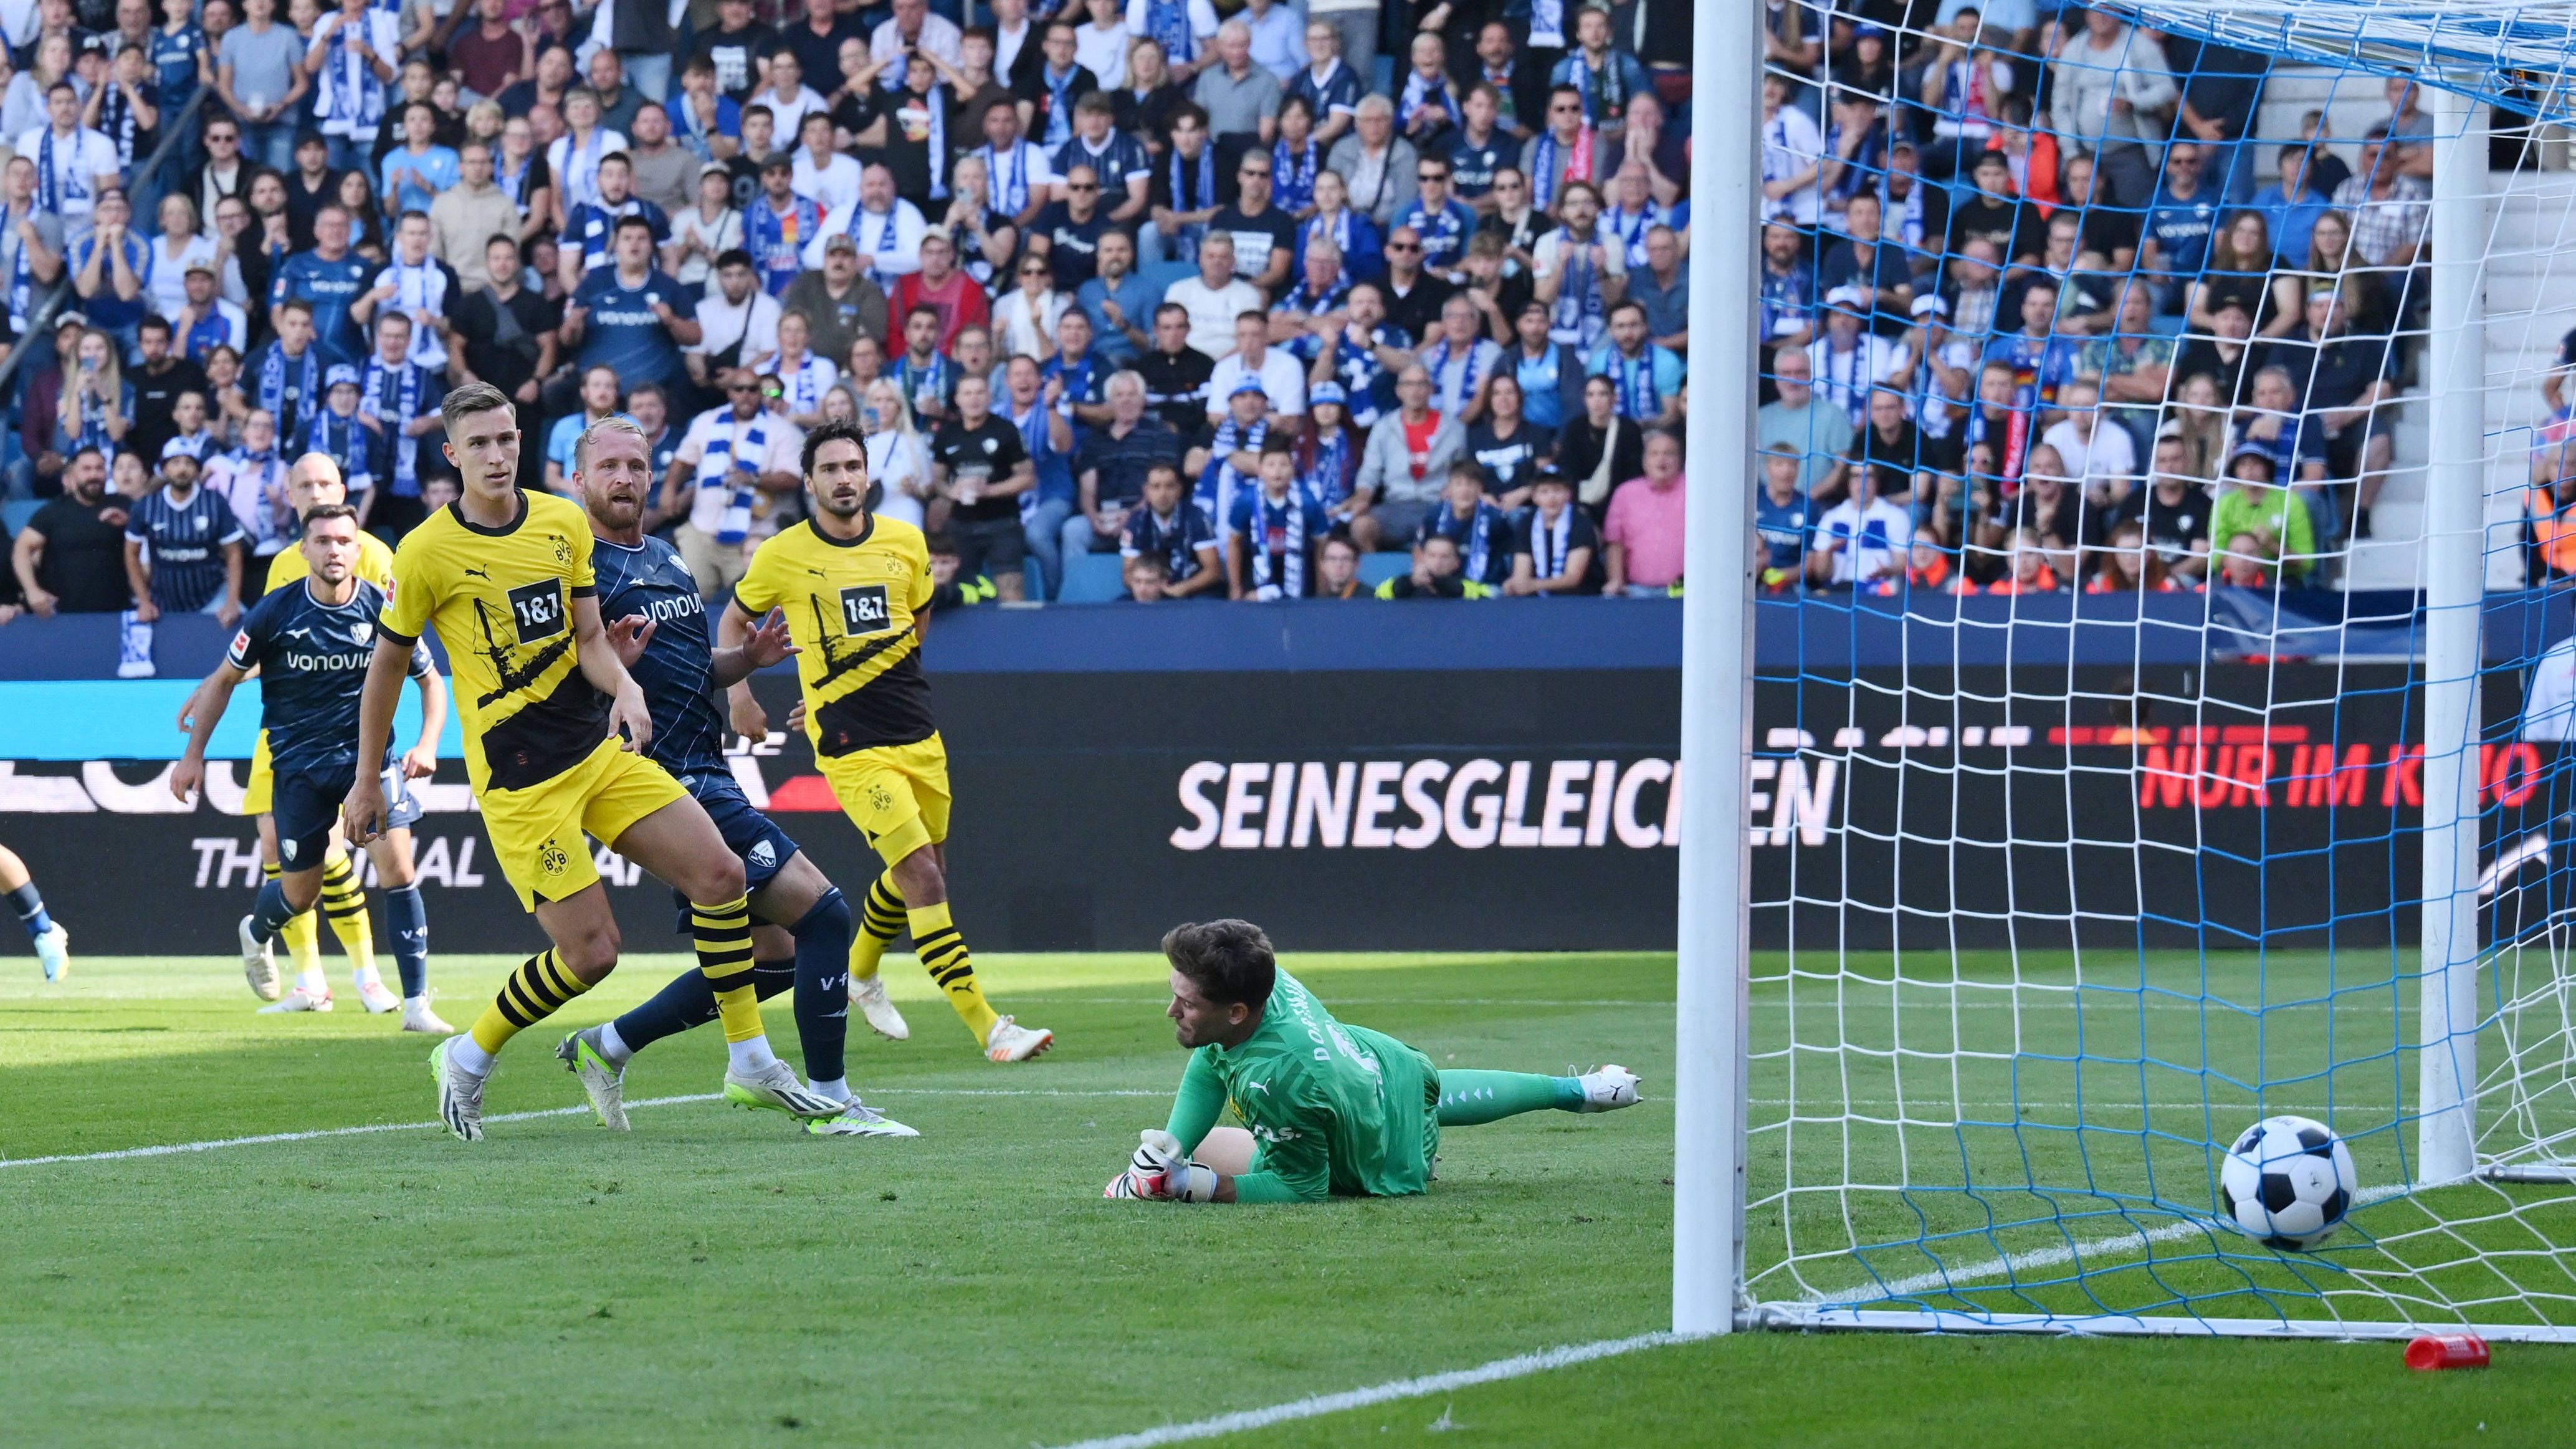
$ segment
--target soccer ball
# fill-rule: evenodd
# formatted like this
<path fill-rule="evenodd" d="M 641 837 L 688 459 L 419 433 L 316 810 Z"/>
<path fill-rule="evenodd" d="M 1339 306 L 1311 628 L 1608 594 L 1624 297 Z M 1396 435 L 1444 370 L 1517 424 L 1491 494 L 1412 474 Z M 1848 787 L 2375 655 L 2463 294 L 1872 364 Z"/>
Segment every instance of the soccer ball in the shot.
<path fill-rule="evenodd" d="M 2346 1143 L 2326 1126 L 2305 1117 L 2286 1115 L 2267 1118 L 2246 1130 L 2229 1151 L 2221 1170 L 2222 1210 L 2243 1234 L 2275 1250 L 2304 1251 L 2316 1248 L 2332 1236 L 2358 1191 L 2357 1175 Z"/>

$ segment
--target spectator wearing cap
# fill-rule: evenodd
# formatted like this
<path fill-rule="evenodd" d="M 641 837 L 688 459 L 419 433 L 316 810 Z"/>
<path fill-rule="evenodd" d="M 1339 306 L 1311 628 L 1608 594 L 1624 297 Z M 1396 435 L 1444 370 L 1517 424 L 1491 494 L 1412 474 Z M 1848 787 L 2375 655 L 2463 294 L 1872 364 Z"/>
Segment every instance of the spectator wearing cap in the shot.
<path fill-rule="evenodd" d="M 2309 510 L 2288 489 L 2276 483 L 2275 454 L 2264 446 L 2239 446 L 2230 454 L 2222 492 L 2212 507 L 2208 532 L 2219 556 L 2213 562 L 2225 573 L 2236 573 L 2238 565 L 2249 562 L 2272 574 L 2301 579 L 2309 573 L 2317 547 Z"/>
<path fill-rule="evenodd" d="M 883 337 L 889 325 L 887 298 L 862 270 L 862 258 L 856 243 L 847 234 L 828 234 L 822 249 L 820 269 L 803 272 L 778 302 L 782 311 L 804 319 L 813 351 L 826 359 L 847 359 L 852 342 L 859 336 Z"/>
<path fill-rule="evenodd" d="M 818 202 L 795 193 L 792 183 L 794 162 L 787 154 L 774 153 L 761 162 L 759 176 L 762 191 L 743 209 L 743 238 L 766 290 L 772 297 L 782 297 L 802 267 L 801 253 L 805 241 L 821 233 L 823 214 Z"/>
<path fill-rule="evenodd" d="M 1208 384 L 1210 425 L 1218 421 L 1226 410 L 1218 401 L 1248 384 L 1264 396 L 1267 415 L 1276 423 L 1302 418 L 1308 401 L 1304 369 L 1286 348 L 1274 348 L 1269 344 L 1267 314 L 1257 307 L 1241 311 L 1234 320 L 1232 348 L 1217 360 Z"/>
<path fill-rule="evenodd" d="M 1853 289 L 1840 288 L 1828 294 L 1825 333 L 1805 349 L 1810 372 L 1823 403 L 1840 409 L 1855 430 L 1864 421 L 1869 390 L 1884 383 L 1902 387 L 1913 360 L 1904 341 L 1864 330 L 1863 317 L 1867 304 Z M 1644 396 L 1631 385 L 1622 388 L 1621 415 L 1640 416 L 1632 409 Z M 1644 331 L 1641 308 L 1636 308 L 1631 328 L 1642 341 Z M 1602 354 L 1596 353 L 1587 364 L 1587 371 L 1604 372 Z M 1625 304 L 1612 316 L 1614 336 L 1619 328 L 1618 313 L 1629 312 L 1635 304 Z M 1679 362 L 1676 357 L 1672 370 L 1678 387 Z"/>
<path fill-rule="evenodd" d="M 1448 468 L 1437 506 L 1425 512 L 1412 543 L 1417 556 L 1433 538 L 1446 538 L 1456 546 L 1461 560 L 1461 576 L 1470 582 L 1499 587 L 1511 577 L 1516 530 L 1509 514 L 1485 495 L 1481 468 L 1463 458 Z"/>
<path fill-rule="evenodd" d="M 367 493 L 373 488 L 376 445 L 382 421 L 361 416 L 362 378 L 358 368 L 342 363 L 327 369 L 324 401 L 288 450 L 298 457 L 318 453 L 331 458 L 352 498 Z"/>
<path fill-rule="evenodd" d="M 229 629 L 239 617 L 245 535 L 227 500 L 200 486 L 199 461 L 182 450 L 161 458 L 162 486 L 129 503 L 124 531 L 123 564 L 134 606 L 126 613 L 118 678 L 152 677 L 151 627 L 162 614 L 208 613 Z"/>
<path fill-rule="evenodd" d="M 133 602 L 129 581 L 122 566 L 128 501 L 107 492 L 108 470 L 104 453 L 96 447 L 80 447 L 63 466 L 63 494 L 42 506 L 18 532 L 11 549 L 12 568 L 29 612 L 48 619 L 59 613 L 111 613 L 126 610 Z"/>
<path fill-rule="evenodd" d="M 428 208 L 432 252 L 456 276 L 463 291 L 491 286 L 492 278 L 487 265 L 487 242 L 496 235 L 517 235 L 520 219 L 515 203 L 494 181 L 493 155 L 489 143 L 470 139 L 459 151 L 459 184 L 440 193 Z"/>
<path fill-rule="evenodd" d="M 1449 468 L 1465 450 L 1465 430 L 1459 422 L 1432 409 L 1433 383 L 1427 370 L 1418 362 L 1403 367 L 1396 381 L 1398 407 L 1372 427 L 1354 485 L 1354 497 L 1365 501 L 1351 523 L 1353 537 L 1365 549 L 1406 546 L 1419 528 L 1424 514 L 1437 505 Z"/>
<path fill-rule="evenodd" d="M 192 392 L 202 397 L 208 386 L 202 367 L 175 351 L 171 326 L 162 316 L 147 316 L 138 327 L 137 364 L 128 370 L 125 378 L 135 389 L 134 427 L 129 432 L 130 449 L 145 459 L 158 460 L 164 443 L 177 431 L 173 420 L 179 397 Z"/>

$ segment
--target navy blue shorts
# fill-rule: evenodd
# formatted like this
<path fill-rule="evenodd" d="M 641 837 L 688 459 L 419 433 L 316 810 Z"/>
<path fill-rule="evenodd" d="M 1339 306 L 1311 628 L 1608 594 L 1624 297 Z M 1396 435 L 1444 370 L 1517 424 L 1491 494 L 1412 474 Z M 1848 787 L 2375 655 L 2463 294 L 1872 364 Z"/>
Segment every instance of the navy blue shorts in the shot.
<path fill-rule="evenodd" d="M 355 777 L 352 769 L 326 773 L 276 773 L 272 789 L 271 812 L 278 838 L 281 869 L 287 874 L 320 867 L 326 854 L 329 836 Z M 399 768 L 388 768 L 382 781 L 387 807 L 386 829 L 405 828 L 418 821 L 423 811 L 418 799 L 410 794 Z"/>
<path fill-rule="evenodd" d="M 802 848 L 766 815 L 752 806 L 729 772 L 693 771 L 680 777 L 681 783 L 706 810 L 726 844 L 744 863 L 747 894 L 757 894 Z M 685 895 L 675 890 L 672 894 L 677 912 L 677 930 L 682 935 L 692 934 L 691 904 Z"/>

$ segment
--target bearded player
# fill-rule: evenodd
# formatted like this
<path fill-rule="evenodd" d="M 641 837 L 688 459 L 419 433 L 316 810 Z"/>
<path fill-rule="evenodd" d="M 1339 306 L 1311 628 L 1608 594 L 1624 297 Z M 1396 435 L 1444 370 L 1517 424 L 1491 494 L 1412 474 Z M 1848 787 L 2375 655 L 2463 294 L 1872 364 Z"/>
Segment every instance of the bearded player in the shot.
<path fill-rule="evenodd" d="M 245 978 L 256 997 L 273 1004 L 262 1013 L 331 1010 L 332 1001 L 327 975 L 320 964 L 313 908 L 292 914 L 269 943 L 242 942 Z M 324 849 L 318 907 L 349 957 L 361 1005 L 372 1014 L 393 1010 L 399 1003 L 383 985 L 373 952 L 373 931 L 364 891 L 335 825 Z M 257 736 L 239 812 L 256 819 L 264 882 L 279 880 L 282 870 L 273 803 L 274 771 L 268 732 L 263 728 Z M 337 464 L 325 453 L 307 453 L 289 469 L 286 497 L 299 523 L 318 507 L 346 504 L 346 486 Z M 385 907 L 397 954 L 427 950 L 426 914 L 415 883 L 385 890 Z M 373 534 L 360 532 L 354 576 L 388 595 L 392 592 L 392 550 Z M 262 588 L 263 597 L 308 577 L 309 567 L 302 547 L 287 547 L 273 555 Z M 296 986 L 282 995 L 273 946 L 283 944 L 296 968 Z M 214 681 L 209 677 L 182 708 L 176 724 L 183 735 L 191 732 L 194 713 Z"/>
<path fill-rule="evenodd" d="M 551 1015 L 613 971 L 621 942 L 585 833 L 681 890 L 692 904 L 694 949 L 725 1026 L 730 1062 L 723 1084 L 727 1100 L 810 1118 L 837 1115 L 843 1105 L 810 1092 L 768 1046 L 753 985 L 750 914 L 743 868 L 704 811 L 646 751 L 653 733 L 650 711 L 600 623 L 588 522 L 572 502 L 518 488 L 520 433 L 510 398 L 479 382 L 450 391 L 442 405 L 447 457 L 462 472 L 462 495 L 407 534 L 396 554 L 397 591 L 379 621 L 359 718 L 359 757 L 372 759 L 384 746 L 408 652 L 427 628 L 438 629 L 454 674 L 467 769 L 496 861 L 553 944 L 518 967 L 467 1034 L 445 1039 L 430 1055 L 441 1121 L 462 1140 L 481 1139 L 483 1091 L 499 1050 L 518 1032 Z M 363 845 L 384 831 L 388 807 L 377 777 L 361 771 L 344 802 L 349 840 Z M 576 468 L 587 463 L 588 434 L 575 447 Z"/>
<path fill-rule="evenodd" d="M 1164 939 L 1177 1041 L 1193 1051 L 1165 1128 L 1143 1132 L 1144 1143 L 1103 1195 L 1197 1202 L 1264 1203 L 1318 1201 L 1330 1196 L 1402 1196 L 1427 1190 L 1443 1127 L 1476 1125 L 1543 1109 L 1593 1114 L 1636 1103 L 1638 1079 L 1619 1065 L 1565 1078 L 1503 1071 L 1436 1069 L 1426 1055 L 1385 1034 L 1340 1023 L 1293 977 L 1278 968 L 1267 935 L 1246 920 L 1176 926 Z M 1251 1130 L 1214 1125 L 1228 1103 Z"/>
<path fill-rule="evenodd" d="M 788 835 L 748 801 L 728 765 L 722 692 L 755 670 L 779 663 L 797 650 L 775 613 L 750 632 L 738 648 L 713 649 L 704 602 L 678 550 L 640 528 L 652 476 L 649 444 L 639 425 L 612 417 L 589 429 L 587 455 L 572 477 L 593 535 L 598 604 L 622 663 L 637 682 L 656 723 L 649 751 L 708 813 L 727 845 L 742 862 L 752 910 L 754 991 L 762 1000 L 790 988 L 806 1072 L 812 1091 L 846 1104 L 841 1114 L 804 1123 L 815 1136 L 915 1136 L 914 1130 L 884 1118 L 851 1094 L 845 1076 L 851 912 L 844 896 Z M 653 1042 L 719 1018 L 706 976 L 692 969 L 675 979 L 655 997 L 614 1020 L 564 1036 L 556 1054 L 579 1079 L 604 1126 L 627 1130 L 621 1079 L 628 1060 Z M 689 931 L 691 908 L 682 899 L 679 929 Z"/>
<path fill-rule="evenodd" d="M 876 962 L 899 922 L 909 927 L 921 962 L 994 1063 L 1024 1062 L 1049 1048 L 1054 1036 L 995 1013 L 981 992 L 965 942 L 953 923 L 944 878 L 944 849 L 951 804 L 945 748 L 932 719 L 929 689 L 919 658 L 925 607 L 933 587 L 924 535 L 916 526 L 870 513 L 865 436 L 853 422 L 825 422 L 806 435 L 801 461 L 813 515 L 762 542 L 719 623 L 722 647 L 740 648 L 758 616 L 780 608 L 797 645 L 806 734 L 833 794 L 889 868 L 873 883 L 851 965 L 853 1001 L 883 1000 Z"/>

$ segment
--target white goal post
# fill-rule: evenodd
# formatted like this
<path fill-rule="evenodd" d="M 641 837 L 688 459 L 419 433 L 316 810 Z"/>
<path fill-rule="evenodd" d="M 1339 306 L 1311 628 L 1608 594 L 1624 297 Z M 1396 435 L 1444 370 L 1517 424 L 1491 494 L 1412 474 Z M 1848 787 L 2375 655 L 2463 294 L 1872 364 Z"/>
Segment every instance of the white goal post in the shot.
<path fill-rule="evenodd" d="M 2505 861 L 2494 806 L 2507 742 L 2491 680 L 2538 681 L 2541 631 L 2516 655 L 2489 641 L 2489 591 L 2513 593 L 2532 543 L 2520 528 L 2525 458 L 2576 430 L 2498 420 L 2496 398 L 2540 382 L 2498 360 L 2576 323 L 2576 303 L 2534 302 L 2493 333 L 2487 289 L 2501 252 L 2545 258 L 2554 244 L 2500 239 L 2521 179 L 2490 171 L 2495 99 L 2510 91 L 2536 136 L 2576 118 L 2576 3 L 2140 0 L 2111 6 L 2126 20 L 2251 50 L 2335 84 L 2409 75 L 2426 90 L 2433 156 L 2420 373 L 2400 407 L 2420 440 L 2421 506 L 2379 550 L 2415 572 L 2365 585 L 2362 545 L 2343 543 L 2345 613 L 2293 625 L 2286 602 L 2249 625 L 2212 591 L 2197 617 L 2199 659 L 2229 659 L 2260 697 L 2228 698 L 2194 668 L 2154 677 L 2151 645 L 2137 645 L 2128 685 L 2105 686 L 2069 662 L 2048 694 L 2020 673 L 2019 641 L 2066 621 L 2021 598 L 1991 599 L 1977 626 L 2004 642 L 2004 684 L 1985 683 L 1964 604 L 1875 600 L 1903 662 L 1869 684 L 1859 647 L 1837 664 L 1756 662 L 1756 618 L 1859 604 L 1756 589 L 1756 403 L 1762 389 L 1764 4 L 1700 6 L 1694 51 L 1687 536 L 1680 755 L 1695 767 L 1680 805 L 1672 1330 L 1687 1336 L 1766 1328 L 2379 1339 L 2467 1329 L 2492 1339 L 2576 1343 L 2576 1046 L 2576 908 L 2527 906 L 2507 939 L 2504 898 L 2575 896 L 2576 853 L 2556 837 Z M 2233 848 L 2197 821 L 2152 844 L 2145 814 L 2107 831 L 2069 802 L 2061 836 L 2027 835 L 2008 792 L 2035 767 L 1970 760 L 1969 731 L 1991 721 L 2062 720 L 2059 776 L 2119 780 L 2143 811 L 2157 791 L 2143 723 L 2119 736 L 2128 766 L 2078 754 L 2112 714 L 2209 740 L 2244 729 L 2253 790 L 2346 747 L 2361 696 L 2383 696 L 2405 721 L 2384 762 L 2387 799 L 2420 767 L 2420 817 L 2318 851 L 2377 850 L 2390 901 L 2343 914 L 2331 872 L 2317 932 L 2221 927 L 2217 865 Z M 2216 1160 L 2259 1112 L 2300 1111 L 2374 1147 L 2342 1236 L 2314 1254 L 2275 1252 L 2236 1235 L 2213 1200 Z M 1916 812 L 1864 828 L 1851 814 L 1857 751 L 1893 791 L 1926 788 L 1889 718 L 1915 743 L 1961 740 L 1943 771 L 2000 781 L 2010 822 L 2001 843 L 1972 838 L 1952 793 L 1949 836 L 1927 835 Z M 1892 861 L 1937 853 L 1955 877 L 1998 860 L 2012 900 L 1974 923 L 2011 939 L 1988 950 L 1921 906 L 1872 894 L 1845 839 L 1864 835 Z M 1780 752 L 1840 761 L 1847 794 L 1824 787 L 1819 847 L 1759 821 Z M 2135 947 L 2102 950 L 2122 921 L 2087 894 L 2114 838 L 2144 861 L 2125 884 Z M 2062 840 L 2065 905 L 2031 906 L 2019 891 L 2050 839 Z M 2576 247 L 2576 183 L 2545 198 L 2559 244 Z M 2292 666 L 2331 672 L 2337 687 L 2310 697 L 2288 684 Z M 1763 911 L 1789 921 L 1787 949 L 1755 942 Z M 1842 853 L 1822 886 L 1792 856 Z M 2533 577 L 2529 617 L 2567 612 Z M 2348 929 L 2366 914 L 2385 937 L 2356 947 Z M 2160 894 L 2179 869 L 2206 895 Z M 2279 863 L 2227 860 L 2266 882 Z M 2414 604 L 2365 618 L 2409 585 Z M 2386 653 L 2383 625 L 2412 644 Z"/>

